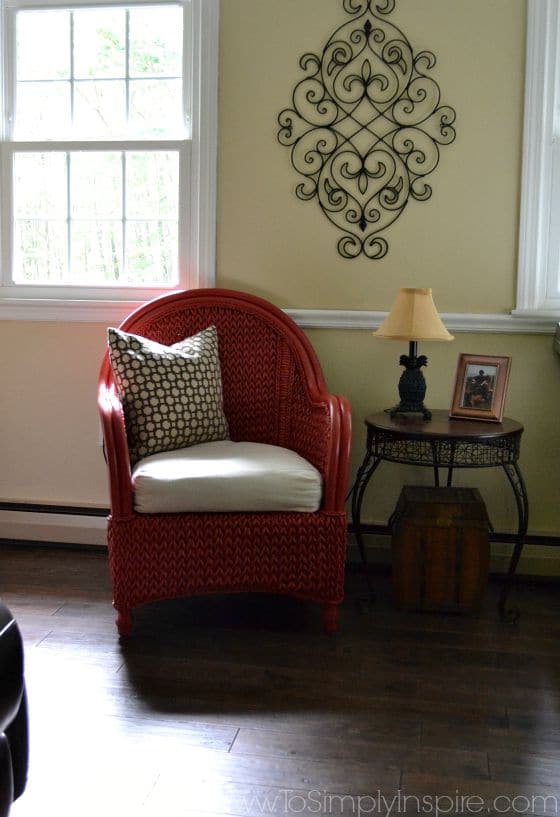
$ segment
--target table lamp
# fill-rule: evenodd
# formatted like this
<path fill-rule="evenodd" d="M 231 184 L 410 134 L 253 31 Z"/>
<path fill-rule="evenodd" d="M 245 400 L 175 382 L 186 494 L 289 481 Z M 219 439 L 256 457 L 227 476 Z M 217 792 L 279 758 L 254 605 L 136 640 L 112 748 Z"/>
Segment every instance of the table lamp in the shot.
<path fill-rule="evenodd" d="M 373 334 L 379 337 L 409 341 L 409 355 L 401 355 L 399 363 L 405 367 L 398 385 L 400 403 L 388 411 L 392 418 L 398 414 L 420 413 L 426 421 L 431 419 L 431 412 L 423 405 L 426 391 L 426 383 L 421 368 L 427 365 L 427 356 L 417 356 L 417 341 L 450 341 L 454 339 L 445 327 L 438 314 L 432 296 L 432 290 L 428 288 L 401 288 L 387 317 L 381 325 Z"/>

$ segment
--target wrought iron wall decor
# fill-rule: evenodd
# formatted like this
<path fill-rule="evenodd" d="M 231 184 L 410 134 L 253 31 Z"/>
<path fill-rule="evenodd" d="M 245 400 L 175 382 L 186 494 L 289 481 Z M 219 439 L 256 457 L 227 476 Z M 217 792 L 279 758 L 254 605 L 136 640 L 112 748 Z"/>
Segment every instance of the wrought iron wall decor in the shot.
<path fill-rule="evenodd" d="M 403 32 L 385 18 L 395 9 L 395 0 L 343 0 L 343 8 L 353 18 L 337 29 L 326 43 L 321 54 L 305 53 L 298 62 L 306 75 L 296 86 L 292 95 L 292 106 L 279 113 L 278 141 L 291 149 L 292 166 L 303 178 L 296 188 L 297 197 L 305 201 L 316 199 L 327 218 L 345 234 L 338 242 L 338 250 L 344 258 L 355 258 L 362 253 L 370 259 L 382 259 L 388 251 L 388 241 L 380 234 L 400 216 L 410 199 L 426 201 L 433 191 L 425 179 L 439 164 L 440 146 L 454 142 L 456 111 L 448 105 L 440 105 L 440 87 L 429 75 L 437 60 L 431 51 L 415 53 Z"/>

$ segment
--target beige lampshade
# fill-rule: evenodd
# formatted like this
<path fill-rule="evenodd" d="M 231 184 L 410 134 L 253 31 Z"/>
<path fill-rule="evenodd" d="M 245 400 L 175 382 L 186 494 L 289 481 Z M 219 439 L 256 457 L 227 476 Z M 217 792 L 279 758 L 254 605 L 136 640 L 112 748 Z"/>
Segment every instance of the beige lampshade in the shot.
<path fill-rule="evenodd" d="M 446 329 L 437 312 L 432 296 L 432 288 L 401 288 L 393 305 L 387 317 L 381 325 L 373 334 L 385 338 L 413 341 L 450 341 L 455 339 Z"/>

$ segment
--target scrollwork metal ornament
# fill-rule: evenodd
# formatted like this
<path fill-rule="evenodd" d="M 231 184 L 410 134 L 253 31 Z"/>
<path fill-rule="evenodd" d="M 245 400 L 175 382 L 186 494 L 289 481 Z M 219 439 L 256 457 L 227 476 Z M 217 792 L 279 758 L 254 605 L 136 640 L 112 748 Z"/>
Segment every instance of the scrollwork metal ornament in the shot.
<path fill-rule="evenodd" d="M 296 86 L 292 95 L 292 106 L 279 113 L 278 141 L 291 149 L 292 166 L 304 178 L 296 187 L 296 195 L 303 201 L 317 200 L 324 214 L 344 235 L 338 240 L 338 252 L 348 260 L 362 254 L 371 259 L 382 259 L 388 251 L 388 241 L 380 234 L 399 217 L 410 200 L 424 201 L 430 198 L 433 190 L 426 180 L 439 164 L 440 146 L 454 142 L 456 111 L 448 105 L 441 105 L 440 87 L 430 75 L 437 58 L 429 51 L 414 52 L 404 33 L 386 18 L 394 11 L 396 0 L 343 0 L 343 8 L 353 18 L 337 29 L 326 43 L 321 55 L 306 53 L 300 58 L 300 66 L 306 75 Z"/>

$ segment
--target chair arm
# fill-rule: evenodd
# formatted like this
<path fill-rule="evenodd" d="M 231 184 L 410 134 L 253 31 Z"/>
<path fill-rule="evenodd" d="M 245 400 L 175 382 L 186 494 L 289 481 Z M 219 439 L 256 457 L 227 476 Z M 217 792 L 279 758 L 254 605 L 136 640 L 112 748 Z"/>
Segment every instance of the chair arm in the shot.
<path fill-rule="evenodd" d="M 344 512 L 348 476 L 351 438 L 351 413 L 349 404 L 345 397 L 337 395 L 322 394 L 304 404 L 294 405 L 291 418 L 291 442 L 290 446 L 318 468 L 323 478 L 323 501 L 322 510 L 329 512 Z"/>
<path fill-rule="evenodd" d="M 125 519 L 133 516 L 133 494 L 130 463 L 123 410 L 114 385 L 108 386 L 103 382 L 99 386 L 98 402 L 104 441 L 104 450 L 109 472 L 111 515 L 115 519 Z"/>

